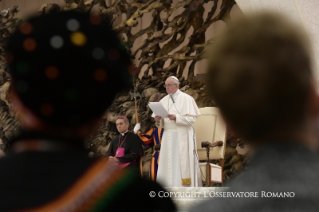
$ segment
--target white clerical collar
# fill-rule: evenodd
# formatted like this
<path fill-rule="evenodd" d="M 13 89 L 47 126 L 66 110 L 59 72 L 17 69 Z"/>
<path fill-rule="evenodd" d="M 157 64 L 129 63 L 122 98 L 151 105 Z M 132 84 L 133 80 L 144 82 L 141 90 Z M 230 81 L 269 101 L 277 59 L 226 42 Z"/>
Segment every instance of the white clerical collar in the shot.
<path fill-rule="evenodd" d="M 173 95 L 173 97 L 176 97 L 181 91 L 178 89 Z"/>
<path fill-rule="evenodd" d="M 127 130 L 127 131 L 123 133 L 119 133 L 122 135 L 120 136 L 123 136 L 129 131 Z"/>

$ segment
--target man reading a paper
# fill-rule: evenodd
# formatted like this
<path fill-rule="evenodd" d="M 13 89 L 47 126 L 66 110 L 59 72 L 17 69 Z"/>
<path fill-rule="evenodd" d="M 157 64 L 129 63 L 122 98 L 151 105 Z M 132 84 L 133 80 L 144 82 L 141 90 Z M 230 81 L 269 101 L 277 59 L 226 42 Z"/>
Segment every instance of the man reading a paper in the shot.
<path fill-rule="evenodd" d="M 165 86 L 168 95 L 161 99 L 160 101 L 164 107 L 168 112 L 168 114 L 166 118 L 157 115 L 153 113 L 152 116 L 155 117 L 157 127 L 164 128 L 164 132 L 161 145 L 159 163 L 157 177 L 157 182 L 161 183 L 164 187 L 180 187 L 187 186 L 196 187 L 201 186 L 201 181 L 200 170 L 198 164 L 198 159 L 194 160 L 194 155 L 193 151 L 196 147 L 194 149 L 193 132 L 191 125 L 187 121 L 194 123 L 196 119 L 200 114 L 199 110 L 194 99 L 187 94 L 180 91 L 179 88 L 179 80 L 173 76 L 169 76 L 165 82 L 164 88 Z M 177 110 L 175 108 L 173 101 L 174 99 Z"/>

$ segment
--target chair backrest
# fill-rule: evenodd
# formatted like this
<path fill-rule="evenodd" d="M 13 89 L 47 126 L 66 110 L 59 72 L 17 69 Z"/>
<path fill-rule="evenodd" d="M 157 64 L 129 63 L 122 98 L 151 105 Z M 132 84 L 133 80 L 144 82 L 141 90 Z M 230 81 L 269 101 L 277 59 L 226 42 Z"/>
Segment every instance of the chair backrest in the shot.
<path fill-rule="evenodd" d="M 224 158 L 226 142 L 226 126 L 221 116 L 219 109 L 215 107 L 205 107 L 200 109 L 201 115 L 196 120 L 194 124 L 196 135 L 197 150 L 199 158 L 199 160 L 206 160 L 207 158 L 206 148 L 201 148 L 201 142 L 208 141 L 212 143 L 216 141 L 223 141 L 223 146 L 219 147 L 215 147 L 210 149 L 210 159 L 222 159 Z"/>

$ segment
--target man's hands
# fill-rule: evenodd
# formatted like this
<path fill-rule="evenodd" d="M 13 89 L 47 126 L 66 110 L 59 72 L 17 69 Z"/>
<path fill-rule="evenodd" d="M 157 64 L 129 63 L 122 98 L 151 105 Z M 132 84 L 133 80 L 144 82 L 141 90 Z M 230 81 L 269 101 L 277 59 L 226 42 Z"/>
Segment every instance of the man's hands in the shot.
<path fill-rule="evenodd" d="M 168 114 L 168 118 L 171 120 L 176 120 L 176 115 L 174 114 Z"/>
<path fill-rule="evenodd" d="M 167 117 L 171 120 L 176 120 L 176 115 L 174 114 L 168 114 L 168 116 Z M 162 118 L 161 116 L 155 116 L 155 120 L 158 124 Z"/>
<path fill-rule="evenodd" d="M 119 163 L 119 160 L 115 157 L 109 156 L 109 161 L 113 163 Z"/>
<path fill-rule="evenodd" d="M 160 116 L 155 116 L 155 120 L 158 124 L 159 123 L 162 117 Z"/>

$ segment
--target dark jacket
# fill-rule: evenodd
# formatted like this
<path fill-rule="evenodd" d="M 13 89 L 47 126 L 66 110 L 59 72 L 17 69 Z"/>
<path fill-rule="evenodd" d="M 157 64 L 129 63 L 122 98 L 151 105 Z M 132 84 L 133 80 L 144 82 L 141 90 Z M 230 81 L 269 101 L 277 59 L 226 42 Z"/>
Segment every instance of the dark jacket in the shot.
<path fill-rule="evenodd" d="M 258 148 L 255 152 L 252 158 L 247 170 L 242 172 L 233 182 L 229 184 L 229 189 L 225 192 L 236 192 L 234 194 L 241 192 L 258 192 L 250 197 L 221 197 L 209 198 L 204 202 L 194 207 L 191 211 L 224 211 L 222 212 L 232 211 L 318 211 L 319 207 L 319 190 L 317 183 L 319 180 L 319 160 L 317 155 L 301 144 L 279 141 L 281 142 L 271 142 Z"/>
<path fill-rule="evenodd" d="M 156 183 L 142 179 L 136 173 L 129 170 L 119 170 L 109 165 L 106 159 L 94 159 L 86 157 L 87 153 L 82 142 L 70 142 L 64 138 L 63 142 L 68 144 L 69 149 L 56 150 L 30 151 L 23 151 L 18 153 L 10 152 L 4 157 L 0 159 L 0 211 L 6 211 L 26 209 L 43 207 L 56 202 L 59 198 L 64 198 L 69 191 L 77 187 L 79 191 L 85 189 L 92 193 L 92 197 L 82 201 L 90 204 L 83 211 L 116 211 L 175 211 L 175 207 L 170 199 L 157 197 L 151 198 L 149 194 L 152 191 L 158 192 L 164 189 Z M 62 142 L 56 139 L 50 140 L 51 138 L 43 137 L 39 139 L 46 143 Z M 27 139 L 21 139 L 25 141 L 16 140 L 15 144 L 29 140 Z M 102 174 L 106 176 L 101 179 L 96 178 Z M 36 136 L 36 140 L 42 137 Z M 92 189 L 97 185 L 96 190 Z M 92 177 L 86 179 L 85 176 Z M 82 188 L 84 184 L 87 188 Z"/>

